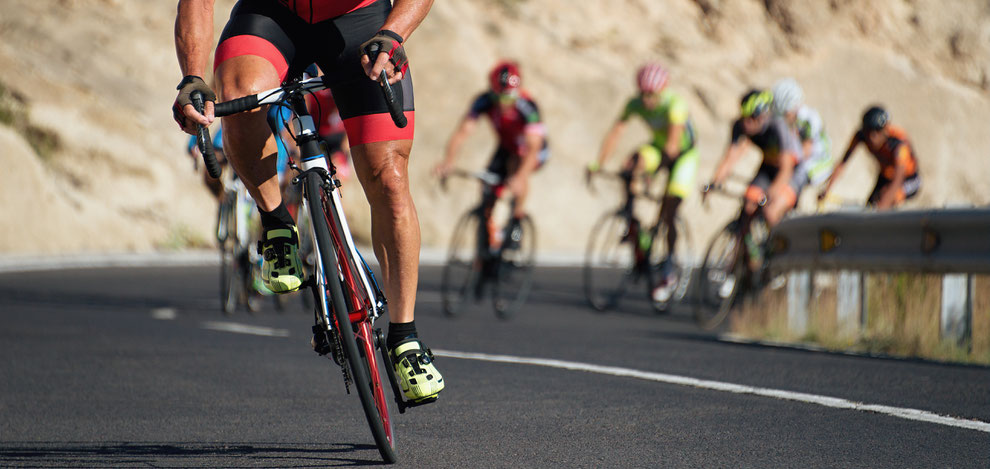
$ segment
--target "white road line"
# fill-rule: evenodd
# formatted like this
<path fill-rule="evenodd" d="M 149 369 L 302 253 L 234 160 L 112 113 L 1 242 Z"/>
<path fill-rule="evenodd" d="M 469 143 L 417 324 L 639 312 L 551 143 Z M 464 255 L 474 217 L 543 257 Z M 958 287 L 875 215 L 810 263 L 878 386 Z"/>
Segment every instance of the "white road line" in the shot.
<path fill-rule="evenodd" d="M 231 322 L 208 321 L 201 324 L 201 328 L 212 330 L 235 333 L 274 337 L 289 337 L 289 331 L 285 329 L 276 329 L 267 327 L 255 326 Z"/>
<path fill-rule="evenodd" d="M 176 309 L 172 308 L 156 308 L 151 311 L 152 318 L 159 320 L 172 320 L 176 319 L 177 315 Z"/>
<path fill-rule="evenodd" d="M 624 377 L 628 377 L 665 383 L 740 394 L 747 394 L 819 405 L 834 408 L 878 413 L 909 420 L 919 421 L 990 433 L 990 423 L 969 419 L 949 417 L 922 410 L 856 402 L 840 398 L 804 393 L 735 384 L 661 373 L 649 372 L 632 369 L 558 360 L 440 350 L 434 350 L 434 355 L 446 357 L 504 363 L 522 364 L 596 373 Z"/>

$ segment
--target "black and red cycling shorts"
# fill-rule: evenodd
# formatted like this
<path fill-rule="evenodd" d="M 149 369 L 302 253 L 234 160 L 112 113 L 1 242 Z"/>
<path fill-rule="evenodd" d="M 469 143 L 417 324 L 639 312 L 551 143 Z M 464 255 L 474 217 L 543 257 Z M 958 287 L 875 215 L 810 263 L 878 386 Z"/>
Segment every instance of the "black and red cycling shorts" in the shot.
<path fill-rule="evenodd" d="M 330 86 L 351 145 L 393 140 L 412 139 L 414 131 L 414 105 L 411 75 L 407 72 L 400 83 L 403 100 L 403 109 L 409 123 L 405 128 L 397 128 L 391 118 L 378 84 L 368 78 L 360 64 L 359 48 L 362 43 L 374 36 L 384 23 L 391 9 L 390 0 L 380 0 L 337 17 L 311 24 L 303 20 L 293 11 L 274 0 L 240 0 L 235 6 L 221 36 L 215 57 L 214 70 L 224 61 L 237 56 L 250 55 L 261 57 L 272 64 L 282 80 L 300 75 L 307 66 L 315 62 L 329 79 Z"/>

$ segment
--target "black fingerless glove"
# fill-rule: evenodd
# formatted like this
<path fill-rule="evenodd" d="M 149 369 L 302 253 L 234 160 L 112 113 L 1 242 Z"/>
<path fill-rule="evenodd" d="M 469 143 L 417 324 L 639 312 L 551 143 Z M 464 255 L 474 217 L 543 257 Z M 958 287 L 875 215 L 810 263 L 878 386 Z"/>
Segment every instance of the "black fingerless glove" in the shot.
<path fill-rule="evenodd" d="M 378 53 L 387 53 L 390 61 L 393 65 L 396 71 L 405 74 L 408 68 L 408 60 L 402 44 L 403 38 L 395 32 L 388 30 L 380 30 L 377 34 L 361 45 L 361 51 L 366 54 L 373 53 L 376 49 L 372 44 L 377 44 L 377 48 Z M 377 54 L 369 57 L 373 63 L 377 58 Z"/>

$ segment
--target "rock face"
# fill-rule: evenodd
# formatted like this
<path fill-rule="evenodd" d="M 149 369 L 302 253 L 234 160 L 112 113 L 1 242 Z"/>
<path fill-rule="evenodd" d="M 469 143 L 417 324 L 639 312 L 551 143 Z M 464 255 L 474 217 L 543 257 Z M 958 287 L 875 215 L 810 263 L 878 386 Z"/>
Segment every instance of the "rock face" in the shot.
<path fill-rule="evenodd" d="M 604 134 L 634 90 L 633 71 L 645 60 L 659 60 L 671 68 L 671 87 L 687 98 L 698 129 L 702 160 L 698 186 L 709 178 L 726 145 L 740 94 L 752 86 L 767 87 L 783 76 L 793 76 L 804 86 L 807 103 L 821 111 L 832 139 L 832 153 L 838 158 L 868 104 L 884 103 L 896 123 L 908 129 L 919 157 L 925 187 L 911 207 L 990 203 L 990 77 L 990 5 L 986 2 L 942 2 L 931 0 L 824 1 L 744 0 L 620 0 L 593 2 L 562 0 L 446 0 L 436 2 L 429 17 L 407 43 L 416 84 L 417 114 L 416 142 L 410 164 L 425 245 L 443 246 L 458 214 L 477 201 L 476 183 L 455 181 L 444 193 L 429 172 L 442 156 L 445 142 L 475 94 L 484 89 L 487 70 L 501 57 L 521 63 L 524 85 L 537 100 L 548 124 L 552 158 L 535 177 L 529 209 L 536 219 L 541 250 L 580 253 L 595 217 L 618 202 L 618 191 L 605 182 L 593 193 L 584 186 L 583 168 L 596 154 Z M 174 3 L 115 0 L 13 0 L 0 20 L 0 106 L 0 139 L 3 143 L 0 198 L 8 216 L 0 226 L 0 252 L 16 253 L 152 249 L 170 245 L 208 244 L 216 208 L 184 154 L 185 141 L 168 114 L 179 76 L 172 39 Z M 735 200 L 716 200 L 706 209 L 694 197 L 682 207 L 697 249 L 738 209 Z M 861 151 L 836 189 L 846 199 L 863 200 L 872 188 L 876 171 L 870 157 Z M 459 163 L 467 169 L 482 168 L 493 151 L 494 140 L 485 123 L 463 149 Z M 352 179 L 345 187 L 352 224 L 359 237 L 367 238 L 369 216 L 357 183 Z M 642 126 L 633 123 L 609 164 L 613 167 L 648 136 Z M 217 35 L 233 2 L 217 1 Z M 753 154 L 735 171 L 745 179 L 759 162 Z M 814 210 L 806 196 L 801 208 Z"/>

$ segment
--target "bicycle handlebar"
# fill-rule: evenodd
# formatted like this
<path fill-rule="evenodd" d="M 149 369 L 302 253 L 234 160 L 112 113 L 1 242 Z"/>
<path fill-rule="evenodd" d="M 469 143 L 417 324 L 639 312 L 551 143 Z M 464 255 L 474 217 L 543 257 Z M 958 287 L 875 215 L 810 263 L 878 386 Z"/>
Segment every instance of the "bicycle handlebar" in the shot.
<path fill-rule="evenodd" d="M 215 179 L 219 179 L 221 172 L 220 166 L 216 159 L 208 126 L 198 125 L 197 144 L 199 148 L 209 175 Z M 205 106 L 202 92 L 198 91 L 192 91 L 190 98 L 196 111 L 203 115 Z"/>

